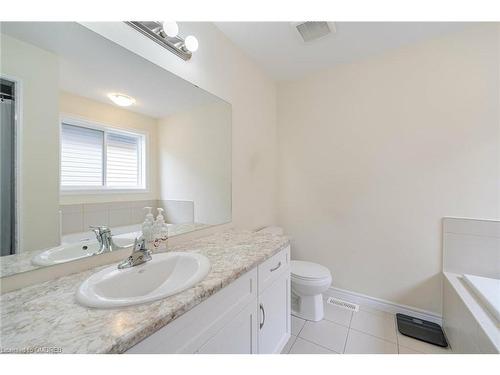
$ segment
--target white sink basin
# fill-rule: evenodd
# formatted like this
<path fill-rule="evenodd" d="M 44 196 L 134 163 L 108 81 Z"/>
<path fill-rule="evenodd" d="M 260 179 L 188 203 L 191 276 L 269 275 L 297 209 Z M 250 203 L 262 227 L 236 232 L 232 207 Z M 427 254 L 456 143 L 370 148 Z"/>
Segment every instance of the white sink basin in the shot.
<path fill-rule="evenodd" d="M 68 244 L 64 244 L 60 246 L 46 250 L 32 258 L 32 263 L 41 266 L 48 266 L 67 262 L 91 256 L 100 249 L 97 241 L 83 241 L 81 242 Z M 113 238 L 114 242 L 119 246 L 127 247 L 132 246 L 134 242 L 134 238 Z"/>
<path fill-rule="evenodd" d="M 110 266 L 91 276 L 81 284 L 76 294 L 77 301 L 85 306 L 103 308 L 121 307 L 155 301 L 180 292 L 193 286 L 204 279 L 208 273 L 210 268 L 209 260 L 201 254 L 180 252 L 154 254 L 152 260 L 141 265 L 125 269 L 118 269 L 116 265 Z"/>

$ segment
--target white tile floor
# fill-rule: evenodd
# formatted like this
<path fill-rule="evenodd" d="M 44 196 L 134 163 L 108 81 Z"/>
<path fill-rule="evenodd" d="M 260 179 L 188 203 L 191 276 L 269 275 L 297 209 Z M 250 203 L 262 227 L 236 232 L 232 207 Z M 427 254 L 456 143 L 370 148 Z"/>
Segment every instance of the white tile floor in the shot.
<path fill-rule="evenodd" d="M 440 353 L 451 354 L 451 348 L 445 349 L 410 338 L 399 334 L 397 330 L 395 316 L 385 312 L 361 306 L 359 312 L 354 312 L 335 306 L 330 305 L 325 302 L 325 318 L 319 322 L 306 321 L 292 316 L 292 336 L 282 352 L 292 354 L 334 354 L 338 353 L 355 354 L 436 354 Z"/>

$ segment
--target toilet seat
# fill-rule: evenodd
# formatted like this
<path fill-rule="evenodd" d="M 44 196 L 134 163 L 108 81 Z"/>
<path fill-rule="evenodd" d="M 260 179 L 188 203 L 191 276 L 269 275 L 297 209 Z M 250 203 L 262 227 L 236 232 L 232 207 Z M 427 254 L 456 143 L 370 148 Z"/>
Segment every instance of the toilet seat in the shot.
<path fill-rule="evenodd" d="M 291 260 L 291 276 L 293 279 L 307 281 L 319 281 L 331 279 L 331 275 L 329 270 L 325 267 L 321 265 L 314 263 L 305 261 L 301 261 Z"/>

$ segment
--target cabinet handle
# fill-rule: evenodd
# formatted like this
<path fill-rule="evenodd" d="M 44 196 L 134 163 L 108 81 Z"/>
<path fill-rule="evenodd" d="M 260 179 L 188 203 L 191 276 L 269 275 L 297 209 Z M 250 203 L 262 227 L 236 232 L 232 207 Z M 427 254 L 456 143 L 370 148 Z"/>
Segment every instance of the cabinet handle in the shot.
<path fill-rule="evenodd" d="M 275 267 L 270 269 L 270 272 L 274 272 L 275 271 L 281 267 L 281 260 Z"/>
<path fill-rule="evenodd" d="M 262 313 L 262 320 L 260 324 L 260 328 L 261 330 L 264 325 L 265 321 L 265 311 L 262 303 L 260 303 L 260 309 Z"/>

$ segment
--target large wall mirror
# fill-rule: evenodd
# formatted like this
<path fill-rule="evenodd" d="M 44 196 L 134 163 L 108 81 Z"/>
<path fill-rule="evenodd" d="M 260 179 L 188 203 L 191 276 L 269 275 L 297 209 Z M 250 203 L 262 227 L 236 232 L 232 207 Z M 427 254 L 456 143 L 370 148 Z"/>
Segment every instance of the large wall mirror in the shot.
<path fill-rule="evenodd" d="M 231 221 L 231 106 L 226 102 L 76 23 L 48 22 L 2 22 L 1 27 L 1 53 L 0 68 L 1 90 L 1 194 L 0 199 L 1 277 L 98 255 L 104 252 L 128 249 L 139 234 L 149 206 L 154 217 L 163 210 L 164 223 L 162 235 L 170 237 L 191 231 Z M 102 242 L 112 237 L 112 245 Z M 144 43 L 154 43 L 146 38 Z"/>

